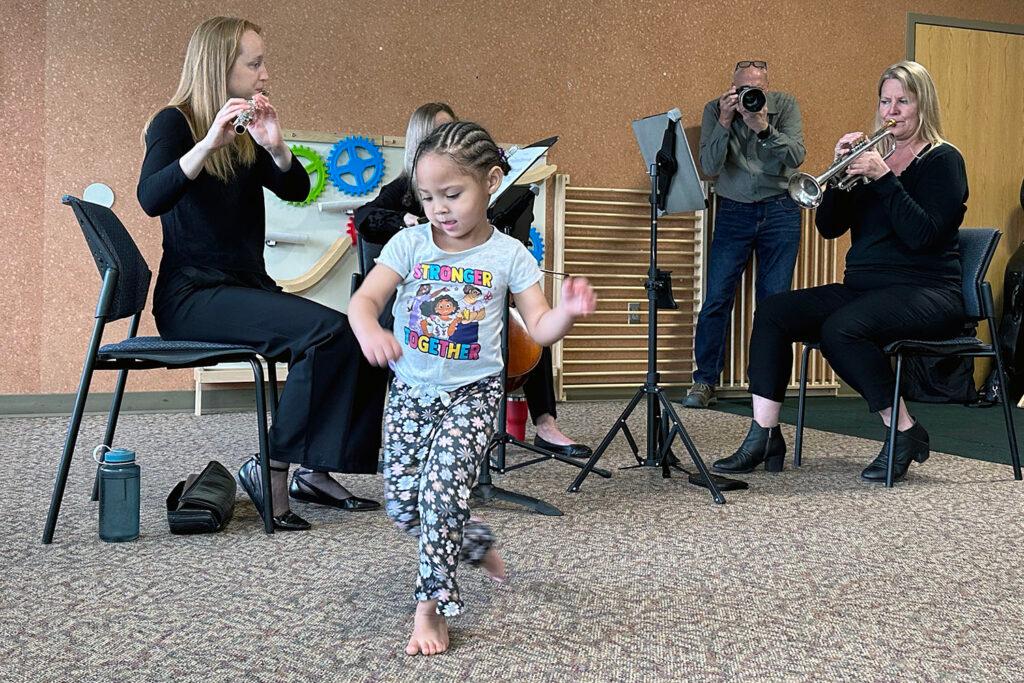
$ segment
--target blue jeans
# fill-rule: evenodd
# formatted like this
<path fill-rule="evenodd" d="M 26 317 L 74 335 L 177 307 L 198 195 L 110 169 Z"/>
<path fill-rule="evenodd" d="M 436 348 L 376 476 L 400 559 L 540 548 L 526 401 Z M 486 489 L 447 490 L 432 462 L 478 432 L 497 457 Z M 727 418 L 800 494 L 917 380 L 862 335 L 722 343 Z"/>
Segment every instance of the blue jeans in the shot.
<path fill-rule="evenodd" d="M 705 298 L 697 321 L 694 354 L 697 367 L 692 381 L 717 386 L 723 368 L 725 344 L 738 281 L 752 253 L 756 254 L 757 265 L 755 298 L 758 303 L 768 296 L 790 290 L 800 239 L 801 216 L 799 207 L 785 194 L 753 203 L 741 203 L 720 196 L 713 238 L 708 259 L 708 273 Z"/>

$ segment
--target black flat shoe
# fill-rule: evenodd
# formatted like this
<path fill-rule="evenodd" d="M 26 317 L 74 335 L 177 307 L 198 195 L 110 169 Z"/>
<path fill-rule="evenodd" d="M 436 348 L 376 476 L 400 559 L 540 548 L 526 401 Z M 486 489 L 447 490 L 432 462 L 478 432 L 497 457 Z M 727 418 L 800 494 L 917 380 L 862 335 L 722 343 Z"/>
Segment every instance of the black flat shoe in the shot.
<path fill-rule="evenodd" d="M 589 458 L 592 454 L 592 449 L 585 445 L 577 443 L 565 445 L 554 444 L 545 440 L 539 436 L 535 436 L 534 441 L 534 445 L 558 455 L 576 458 Z"/>
<path fill-rule="evenodd" d="M 261 482 L 259 476 L 256 455 L 243 462 L 238 472 L 238 478 L 241 485 L 255 506 L 262 519 L 264 514 L 264 499 Z M 272 524 L 275 531 L 302 531 L 311 529 L 310 523 L 289 510 L 281 514 L 272 517 Z M 287 471 L 287 468 L 275 468 L 271 466 L 271 471 Z"/>
<path fill-rule="evenodd" d="M 925 462 L 930 455 L 929 438 L 928 434 L 920 424 L 916 422 L 911 428 L 903 432 L 897 431 L 894 452 L 893 482 L 898 481 L 905 477 L 912 460 L 921 463 Z M 886 438 L 881 449 L 876 457 L 861 473 L 861 478 L 872 483 L 884 483 L 886 478 L 889 440 L 888 435 L 888 428 L 886 428 Z"/>
<path fill-rule="evenodd" d="M 380 502 L 351 495 L 345 498 L 339 498 L 324 491 L 311 484 L 300 476 L 296 470 L 292 477 L 289 488 L 289 496 L 294 500 L 331 507 L 347 511 L 368 511 L 380 508 Z"/>
<path fill-rule="evenodd" d="M 786 451 L 786 446 L 779 426 L 768 428 L 761 427 L 756 421 L 752 420 L 747 436 L 734 454 L 728 457 L 715 461 L 712 466 L 715 471 L 732 474 L 747 473 L 752 471 L 763 462 L 767 472 L 778 472 L 782 470 Z"/>

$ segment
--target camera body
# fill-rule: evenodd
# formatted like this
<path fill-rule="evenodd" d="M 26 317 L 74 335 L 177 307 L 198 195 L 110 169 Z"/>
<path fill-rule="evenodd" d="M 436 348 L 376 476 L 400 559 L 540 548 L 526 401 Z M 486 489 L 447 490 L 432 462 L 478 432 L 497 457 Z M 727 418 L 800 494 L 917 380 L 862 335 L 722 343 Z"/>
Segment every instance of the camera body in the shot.
<path fill-rule="evenodd" d="M 739 104 L 742 108 L 751 113 L 759 112 L 765 107 L 767 100 L 766 92 L 761 88 L 755 86 L 745 85 L 737 88 L 737 95 L 739 99 Z"/>

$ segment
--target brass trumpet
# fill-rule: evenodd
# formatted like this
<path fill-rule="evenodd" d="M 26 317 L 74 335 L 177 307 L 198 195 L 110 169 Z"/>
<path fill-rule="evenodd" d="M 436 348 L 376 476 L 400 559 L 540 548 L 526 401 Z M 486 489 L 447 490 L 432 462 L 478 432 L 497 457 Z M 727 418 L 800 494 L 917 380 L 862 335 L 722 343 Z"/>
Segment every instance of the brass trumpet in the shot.
<path fill-rule="evenodd" d="M 881 158 L 886 159 L 896 150 L 895 137 L 890 130 L 897 123 L 892 119 L 887 119 L 881 127 L 870 136 L 853 145 L 847 153 L 840 157 L 822 174 L 816 177 L 810 174 L 801 172 L 791 175 L 788 184 L 788 191 L 791 198 L 801 207 L 811 209 L 820 205 L 826 186 L 832 186 L 842 190 L 848 190 L 859 182 L 868 182 L 865 176 L 856 175 L 843 177 L 843 173 L 850 163 L 865 152 L 884 142 L 887 148 Z"/>

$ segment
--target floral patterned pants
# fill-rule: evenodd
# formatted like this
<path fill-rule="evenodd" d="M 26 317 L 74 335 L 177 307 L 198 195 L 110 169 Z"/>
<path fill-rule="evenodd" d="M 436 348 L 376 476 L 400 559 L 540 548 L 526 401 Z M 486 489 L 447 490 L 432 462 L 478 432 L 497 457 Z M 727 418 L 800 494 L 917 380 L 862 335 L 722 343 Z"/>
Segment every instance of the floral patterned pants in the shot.
<path fill-rule="evenodd" d="M 482 521 L 470 520 L 469 500 L 471 491 L 494 428 L 495 417 L 502 394 L 500 376 L 491 376 L 448 392 L 431 391 L 408 385 L 395 377 L 390 387 L 385 413 L 384 454 L 385 510 L 399 528 L 419 539 L 419 565 L 415 593 L 416 601 L 437 600 L 437 613 L 453 617 L 463 610 L 456 577 L 459 559 L 478 565 L 495 540 L 491 531 Z"/>

